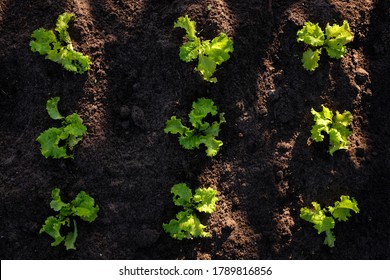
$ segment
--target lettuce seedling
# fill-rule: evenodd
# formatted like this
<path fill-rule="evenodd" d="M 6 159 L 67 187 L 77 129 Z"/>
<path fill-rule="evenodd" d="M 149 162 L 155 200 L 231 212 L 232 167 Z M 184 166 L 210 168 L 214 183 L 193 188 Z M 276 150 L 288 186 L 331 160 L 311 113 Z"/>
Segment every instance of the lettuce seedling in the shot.
<path fill-rule="evenodd" d="M 314 71 L 317 67 L 323 47 L 325 49 L 329 57 L 339 59 L 346 54 L 347 50 L 345 45 L 353 40 L 353 34 L 351 33 L 348 21 L 344 20 L 342 27 L 334 23 L 332 27 L 328 22 L 324 32 L 318 25 L 310 22 L 305 22 L 304 27 L 297 32 L 297 42 L 303 42 L 310 46 L 303 54 L 302 61 L 304 68 L 309 71 Z"/>
<path fill-rule="evenodd" d="M 59 97 L 53 97 L 47 101 L 46 109 L 50 117 L 55 120 L 62 120 L 62 127 L 57 128 L 53 127 L 46 130 L 39 135 L 36 140 L 41 144 L 41 152 L 44 157 L 47 158 L 51 157 L 55 159 L 62 158 L 73 158 L 73 151 L 76 144 L 80 142 L 87 129 L 83 124 L 82 120 L 76 112 L 66 117 L 64 117 L 59 113 L 58 108 Z"/>
<path fill-rule="evenodd" d="M 186 30 L 186 34 L 184 37 L 188 40 L 180 48 L 179 56 L 182 61 L 189 62 L 198 59 L 198 64 L 196 70 L 200 72 L 204 80 L 215 83 L 218 80 L 213 75 L 216 70 L 217 65 L 219 65 L 230 58 L 229 53 L 233 52 L 233 42 L 226 34 L 222 33 L 211 41 L 207 40 L 202 41 L 196 34 L 196 22 L 190 20 L 190 19 L 187 15 L 184 17 L 180 17 L 174 25 L 174 28 L 182 28 Z"/>
<path fill-rule="evenodd" d="M 56 188 L 51 192 L 52 200 L 49 206 L 55 211 L 59 213 L 55 216 L 49 216 L 46 220 L 39 233 L 45 232 L 55 240 L 50 244 L 53 246 L 57 246 L 63 242 L 67 250 L 71 249 L 76 250 L 75 244 L 78 234 L 76 220 L 71 217 L 74 216 L 79 216 L 83 221 L 92 222 L 97 218 L 97 214 L 99 210 L 99 206 L 95 204 L 95 200 L 82 190 L 71 203 L 65 203 L 61 200 L 60 193 L 60 189 Z M 72 221 L 73 219 L 73 231 L 68 232 L 66 236 L 62 236 L 61 229 L 62 226 L 71 227 Z"/>
<path fill-rule="evenodd" d="M 221 124 L 226 122 L 223 113 L 219 113 L 219 121 L 215 121 L 210 124 L 210 123 L 204 120 L 208 114 L 215 117 L 218 113 L 217 108 L 211 99 L 201 98 L 192 104 L 192 110 L 189 114 L 189 120 L 192 125 L 192 129 L 187 127 L 182 124 L 181 120 L 176 118 L 176 116 L 172 116 L 170 120 L 166 121 L 166 125 L 164 129 L 164 133 L 179 134 L 179 144 L 186 149 L 190 149 L 199 148 L 200 144 L 204 144 L 206 147 L 206 154 L 211 157 L 216 155 L 223 144 L 221 140 L 216 139 L 219 133 Z"/>
<path fill-rule="evenodd" d="M 191 239 L 198 237 L 209 237 L 210 233 L 203 230 L 207 227 L 202 224 L 197 216 L 195 211 L 211 214 L 216 210 L 216 203 L 218 200 L 217 196 L 217 191 L 211 188 L 197 188 L 194 195 L 191 189 L 184 183 L 174 184 L 171 190 L 173 197 L 173 201 L 176 206 L 180 206 L 185 209 L 176 215 L 176 219 L 172 219 L 168 224 L 163 223 L 163 228 L 165 232 L 169 233 L 171 237 L 180 240 L 184 238 Z"/>
<path fill-rule="evenodd" d="M 325 232 L 326 236 L 325 237 L 324 244 L 330 247 L 334 247 L 334 243 L 336 239 L 332 230 L 334 229 L 335 225 L 335 220 L 342 221 L 347 221 L 351 214 L 351 210 L 356 213 L 360 212 L 358 205 L 355 199 L 348 196 L 341 195 L 340 200 L 335 202 L 334 206 L 329 206 L 321 209 L 321 205 L 316 202 L 312 202 L 313 208 L 304 207 L 300 209 L 300 217 L 306 221 L 314 224 L 314 228 L 317 230 L 318 234 Z"/>
<path fill-rule="evenodd" d="M 348 111 L 344 111 L 341 115 L 337 110 L 335 115 L 326 107 L 322 105 L 323 110 L 321 112 L 317 112 L 312 107 L 311 112 L 314 116 L 315 126 L 314 124 L 311 130 L 311 138 L 316 142 L 322 142 L 324 139 L 323 131 L 329 135 L 329 140 L 330 144 L 329 148 L 329 152 L 332 156 L 335 151 L 342 149 L 348 149 L 350 143 L 347 138 L 353 133 L 347 128 L 352 122 L 352 114 Z"/>
<path fill-rule="evenodd" d="M 67 13 L 63 13 L 58 17 L 55 29 L 54 30 L 47 30 L 43 28 L 39 28 L 32 33 L 30 44 L 31 49 L 33 52 L 37 52 L 42 55 L 46 55 L 46 59 L 53 61 L 62 65 L 67 70 L 76 73 L 82 74 L 90 69 L 91 62 L 88 56 L 86 56 L 81 53 L 74 50 L 73 47 L 70 36 L 67 30 L 69 21 L 75 17 L 73 14 Z"/>

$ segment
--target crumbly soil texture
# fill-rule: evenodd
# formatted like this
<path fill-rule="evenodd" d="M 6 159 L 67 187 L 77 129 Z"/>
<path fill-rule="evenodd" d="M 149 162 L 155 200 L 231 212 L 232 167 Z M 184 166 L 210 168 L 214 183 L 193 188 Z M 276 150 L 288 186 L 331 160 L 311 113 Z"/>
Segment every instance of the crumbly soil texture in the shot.
<path fill-rule="evenodd" d="M 383 0 L 203 0 L 110 0 L 22 1 L 0 0 L 0 259 L 390 259 L 390 253 L 390 78 L 390 2 Z M 200 97 L 211 98 L 225 115 L 226 123 L 222 124 L 219 138 L 224 143 L 216 157 L 206 157 L 204 147 L 198 150 L 185 150 L 179 144 L 176 136 L 163 133 L 165 122 L 173 115 L 186 120 L 192 103 Z M 171 186 L 183 182 L 192 187 L 211 187 L 219 191 L 217 209 L 212 215 L 199 215 L 211 237 L 176 241 L 163 231 L 162 225 L 172 220 L 180 209 L 172 203 Z M 93 196 L 100 207 L 98 218 L 92 223 L 78 221 L 77 250 L 66 250 L 64 246 L 51 247 L 52 238 L 39 232 L 46 218 L 56 213 L 50 208 L 51 190 L 61 188 L 62 199 L 68 203 L 82 190 Z M 205 82 L 194 69 L 197 64 L 182 62 L 179 57 L 179 47 L 183 44 L 184 29 L 173 29 L 174 22 L 185 14 L 196 22 L 201 39 L 212 39 L 222 31 L 234 40 L 234 50 L 230 59 L 219 67 L 216 73 L 218 83 Z M 89 56 L 92 62 L 91 70 L 82 75 L 75 75 L 29 49 L 31 33 L 38 28 L 53 29 L 58 15 L 64 12 L 74 13 L 76 17 L 69 30 L 75 49 Z M 317 22 L 323 29 L 328 22 L 341 24 L 347 19 L 355 36 L 342 60 L 330 59 L 323 51 L 318 69 L 312 72 L 306 71 L 300 61 L 305 45 L 296 42 L 296 34 L 306 21 Z M 59 110 L 65 116 L 77 111 L 88 128 L 87 134 L 75 148 L 74 159 L 45 159 L 41 154 L 37 136 L 49 127 L 58 126 L 58 122 L 50 119 L 45 109 L 46 101 L 53 96 L 60 96 Z M 320 111 L 322 103 L 334 111 L 350 111 L 353 115 L 349 149 L 335 152 L 332 157 L 327 151 L 328 143 L 314 143 L 309 139 L 313 122 L 311 107 Z M 337 222 L 334 231 L 336 238 L 335 247 L 331 248 L 323 244 L 324 234 L 318 234 L 312 225 L 299 217 L 300 209 L 316 201 L 323 206 L 332 205 L 342 194 L 356 198 L 360 211 L 345 222 Z"/>

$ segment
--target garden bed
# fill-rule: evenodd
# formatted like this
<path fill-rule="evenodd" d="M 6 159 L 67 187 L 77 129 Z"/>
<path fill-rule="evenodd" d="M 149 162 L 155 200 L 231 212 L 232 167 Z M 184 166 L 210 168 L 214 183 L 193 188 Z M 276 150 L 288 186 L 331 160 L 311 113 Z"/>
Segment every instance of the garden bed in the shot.
<path fill-rule="evenodd" d="M 0 148 L 0 259 L 388 259 L 390 255 L 390 145 L 390 1 L 368 0 L 345 1 L 217 0 L 194 1 L 146 0 L 114 0 L 20 1 L 0 0 Z M 226 123 L 222 124 L 219 138 L 224 143 L 216 157 L 208 158 L 203 150 L 185 150 L 178 144 L 177 137 L 164 133 L 165 122 L 173 115 L 185 118 L 193 102 L 200 97 L 211 98 L 225 115 Z M 200 217 L 212 237 L 180 241 L 172 239 L 161 227 L 176 215 L 177 209 L 172 202 L 171 186 L 184 181 L 194 189 L 201 186 L 217 189 L 219 199 L 215 213 Z M 47 216 L 54 214 L 49 206 L 51 190 L 59 187 L 64 200 L 69 202 L 81 189 L 93 196 L 100 207 L 99 217 L 92 223 L 78 223 L 77 250 L 66 251 L 63 246 L 51 247 L 51 239 L 39 231 Z M 224 31 L 234 42 L 234 53 L 216 72 L 217 84 L 206 82 L 194 70 L 195 64 L 182 62 L 178 54 L 184 35 L 183 30 L 173 28 L 174 21 L 185 15 L 196 21 L 200 37 L 210 39 Z M 91 56 L 91 70 L 84 75 L 74 75 L 30 50 L 29 43 L 32 32 L 41 27 L 52 29 L 59 14 L 72 12 L 77 16 L 70 26 L 70 33 L 75 49 Z M 305 46 L 296 42 L 296 34 L 306 21 L 318 22 L 323 28 L 327 22 L 341 24 L 345 20 L 349 21 L 355 40 L 347 45 L 347 54 L 339 61 L 322 56 L 318 70 L 307 72 L 299 61 Z M 43 131 L 57 123 L 48 117 L 45 107 L 46 101 L 53 96 L 60 96 L 59 110 L 65 114 L 78 113 L 89 130 L 76 149 L 74 159 L 44 159 L 35 138 Z M 353 116 L 351 144 L 347 151 L 341 150 L 329 155 L 326 144 L 313 143 L 309 138 L 313 119 L 309 109 L 320 110 L 321 104 L 340 111 L 349 110 Z M 299 217 L 300 209 L 316 201 L 323 205 L 333 204 L 342 195 L 350 195 L 358 200 L 360 213 L 352 215 L 348 222 L 337 224 L 335 230 L 336 242 L 333 248 L 323 245 L 323 235 L 318 235 L 311 225 Z"/>

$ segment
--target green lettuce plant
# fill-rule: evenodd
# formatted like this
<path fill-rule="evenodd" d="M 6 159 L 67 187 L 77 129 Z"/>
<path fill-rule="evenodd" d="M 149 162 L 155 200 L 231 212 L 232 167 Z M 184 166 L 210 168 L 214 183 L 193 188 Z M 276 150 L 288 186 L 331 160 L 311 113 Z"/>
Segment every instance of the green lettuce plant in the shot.
<path fill-rule="evenodd" d="M 322 104 L 323 111 L 319 112 L 315 111 L 312 107 L 311 112 L 313 114 L 315 123 L 311 130 L 311 139 L 317 142 L 322 142 L 324 138 L 323 132 L 329 135 L 329 152 L 332 156 L 335 151 L 342 149 L 348 149 L 350 143 L 347 138 L 352 134 L 352 131 L 348 129 L 352 122 L 352 114 L 348 111 L 344 111 L 341 115 L 337 110 L 335 114 Z"/>
<path fill-rule="evenodd" d="M 32 33 L 30 44 L 31 50 L 45 56 L 47 59 L 62 65 L 67 70 L 71 72 L 82 74 L 90 69 L 91 62 L 88 56 L 74 50 L 70 36 L 67 30 L 69 21 L 76 17 L 70 13 L 63 13 L 58 17 L 54 31 L 52 30 L 47 30 L 43 28 L 39 28 Z"/>
<path fill-rule="evenodd" d="M 320 28 L 318 23 L 305 22 L 304 27 L 297 32 L 297 42 L 303 42 L 309 46 L 307 50 L 303 53 L 302 62 L 305 69 L 309 71 L 313 71 L 317 68 L 323 48 L 325 49 L 329 57 L 337 59 L 341 58 L 346 54 L 347 50 L 345 45 L 353 40 L 353 34 L 351 33 L 348 21 L 344 20 L 343 25 L 339 25 L 335 24 L 331 25 L 328 22 L 325 29 L 325 32 Z"/>
<path fill-rule="evenodd" d="M 99 206 L 95 204 L 95 200 L 82 190 L 71 203 L 65 203 L 61 200 L 59 187 L 52 190 L 52 200 L 50 203 L 50 207 L 55 211 L 59 213 L 55 216 L 49 216 L 46 220 L 39 233 L 45 232 L 55 240 L 50 244 L 53 246 L 57 246 L 63 242 L 67 250 L 71 249 L 76 250 L 75 244 L 78 234 L 76 220 L 72 217 L 78 217 L 84 221 L 91 222 L 96 219 L 99 210 Z M 73 223 L 73 231 L 69 231 L 64 237 L 61 232 L 63 226 L 70 227 Z"/>
<path fill-rule="evenodd" d="M 316 202 L 312 202 L 313 208 L 304 207 L 300 209 L 300 217 L 304 220 L 314 224 L 314 228 L 317 230 L 318 234 L 325 232 L 325 237 L 324 244 L 330 247 L 334 247 L 334 243 L 336 239 L 333 230 L 335 226 L 335 221 L 347 221 L 351 214 L 351 210 L 358 214 L 360 211 L 356 200 L 347 196 L 342 195 L 340 198 L 340 201 L 336 201 L 334 206 L 330 206 L 323 208 Z"/>
<path fill-rule="evenodd" d="M 187 15 L 185 17 L 181 17 L 174 23 L 174 28 L 182 28 L 186 30 L 186 34 L 184 37 L 188 40 L 180 48 L 179 56 L 182 61 L 189 62 L 196 60 L 198 60 L 198 64 L 196 70 L 200 72 L 204 80 L 215 83 L 217 82 L 217 78 L 213 77 L 217 66 L 228 60 L 230 57 L 230 53 L 234 51 L 233 42 L 226 34 L 222 33 L 211 41 L 209 40 L 201 40 L 197 35 L 196 26 L 196 22 L 192 21 Z"/>
<path fill-rule="evenodd" d="M 165 232 L 169 233 L 171 237 L 180 240 L 184 238 L 191 239 L 198 237 L 209 237 L 210 233 L 203 230 L 207 227 L 202 224 L 196 214 L 196 212 L 201 212 L 211 214 L 216 210 L 216 203 L 218 200 L 217 195 L 217 191 L 211 188 L 196 188 L 194 195 L 191 189 L 184 183 L 174 184 L 171 190 L 173 197 L 173 201 L 176 206 L 184 207 L 184 210 L 179 212 L 176 216 L 176 219 L 172 219 L 168 224 L 163 223 L 163 228 Z"/>
<path fill-rule="evenodd" d="M 46 158 L 50 157 L 55 159 L 62 158 L 73 158 L 73 152 L 75 145 L 81 141 L 87 129 L 83 124 L 82 120 L 76 112 L 66 117 L 64 117 L 59 113 L 58 108 L 59 97 L 53 97 L 47 101 L 46 109 L 50 117 L 55 120 L 62 120 L 62 127 L 53 127 L 46 130 L 39 135 L 36 140 L 40 143 L 42 155 Z"/>
<path fill-rule="evenodd" d="M 186 149 L 191 149 L 198 148 L 203 143 L 206 147 L 206 154 L 211 157 L 216 155 L 223 144 L 221 140 L 216 139 L 219 133 L 221 124 L 226 122 L 223 113 L 219 113 L 219 121 L 215 121 L 210 123 L 204 119 L 209 115 L 214 116 L 218 114 L 217 108 L 211 99 L 200 98 L 192 104 L 192 110 L 189 114 L 189 120 L 192 126 L 192 128 L 183 125 L 181 120 L 176 118 L 176 116 L 172 116 L 170 120 L 166 121 L 166 125 L 164 129 L 164 133 L 179 134 L 179 144 Z"/>

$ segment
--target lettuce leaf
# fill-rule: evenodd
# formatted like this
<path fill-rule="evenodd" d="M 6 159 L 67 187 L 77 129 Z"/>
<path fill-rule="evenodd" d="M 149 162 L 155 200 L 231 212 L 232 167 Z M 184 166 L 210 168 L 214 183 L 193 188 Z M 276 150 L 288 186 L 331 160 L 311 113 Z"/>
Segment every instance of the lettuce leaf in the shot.
<path fill-rule="evenodd" d="M 217 196 L 217 191 L 210 187 L 208 188 L 199 188 L 195 190 L 195 193 L 193 197 L 193 201 L 196 205 L 195 208 L 200 212 L 209 213 L 209 214 L 213 213 L 216 209 L 216 203 L 218 200 Z"/>
<path fill-rule="evenodd" d="M 309 45 L 313 46 L 318 47 L 323 45 L 325 41 L 325 35 L 321 28 L 320 28 L 318 23 L 316 24 L 309 22 L 304 22 L 304 27 L 297 32 L 297 42 L 303 42 Z"/>
<path fill-rule="evenodd" d="M 81 53 L 74 50 L 73 47 L 70 36 L 67 30 L 69 26 L 69 21 L 74 19 L 75 15 L 68 13 L 62 13 L 57 20 L 55 30 L 47 30 L 43 28 L 39 28 L 32 33 L 30 44 L 31 49 L 33 52 L 37 52 L 42 55 L 46 55 L 46 59 L 53 61 L 62 65 L 64 69 L 76 73 L 82 74 L 90 69 L 91 62 L 88 56 L 86 56 Z"/>
<path fill-rule="evenodd" d="M 193 213 L 186 211 L 181 211 L 176 215 L 176 219 L 172 219 L 168 224 L 163 223 L 163 228 L 165 232 L 169 233 L 171 237 L 176 239 L 181 240 L 185 238 L 187 239 L 191 239 L 199 237 L 209 237 L 211 234 L 203 230 L 207 227 L 202 224 L 197 216 Z"/>
<path fill-rule="evenodd" d="M 304 52 L 302 58 L 301 62 L 303 63 L 303 67 L 307 70 L 310 71 L 314 71 L 319 65 L 318 63 L 320 59 L 320 56 L 322 49 L 313 50 L 309 48 L 309 49 Z"/>
<path fill-rule="evenodd" d="M 330 206 L 328 208 L 329 212 L 333 215 L 332 216 L 340 221 L 347 221 L 350 216 L 351 216 L 351 210 L 355 212 L 355 213 L 359 213 L 361 211 L 358 207 L 357 201 L 353 198 L 351 198 L 348 196 L 340 196 L 340 201 L 336 201 L 334 207 Z"/>

